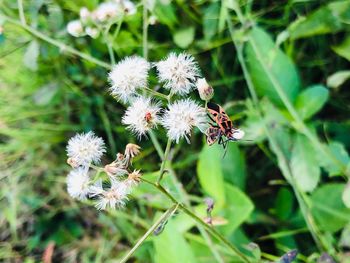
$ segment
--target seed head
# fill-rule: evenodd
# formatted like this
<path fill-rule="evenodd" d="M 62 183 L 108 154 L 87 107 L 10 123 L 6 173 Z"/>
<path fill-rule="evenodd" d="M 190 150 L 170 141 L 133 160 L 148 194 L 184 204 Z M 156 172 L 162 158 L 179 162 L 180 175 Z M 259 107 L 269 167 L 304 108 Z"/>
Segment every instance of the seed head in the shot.
<path fill-rule="evenodd" d="M 197 63 L 191 55 L 184 53 L 177 55 L 174 53 L 170 53 L 166 59 L 154 64 L 157 68 L 159 81 L 164 83 L 164 87 L 170 90 L 173 94 L 177 94 L 182 95 L 188 94 L 195 85 L 194 83 L 196 78 L 200 76 L 199 68 Z"/>
<path fill-rule="evenodd" d="M 103 139 L 98 137 L 94 135 L 91 131 L 87 133 L 78 134 L 71 138 L 68 142 L 67 148 L 66 149 L 68 157 L 69 158 L 67 162 L 74 167 L 81 166 L 88 166 L 92 163 L 98 163 L 103 154 L 106 150 L 105 145 Z"/>
<path fill-rule="evenodd" d="M 113 67 L 112 71 L 109 74 L 109 79 L 112 85 L 110 89 L 112 95 L 121 101 L 126 102 L 136 93 L 137 89 L 143 88 L 147 86 L 148 72 L 150 68 L 150 64 L 145 59 L 138 56 L 131 56 L 133 57 L 128 57 L 121 61 Z"/>
<path fill-rule="evenodd" d="M 68 175 L 66 180 L 67 186 L 67 191 L 71 197 L 81 200 L 85 200 L 89 192 L 89 183 L 90 179 L 88 175 L 88 169 L 84 167 L 79 167 L 79 168 L 72 170 Z"/>
<path fill-rule="evenodd" d="M 188 137 L 190 134 L 193 127 L 196 126 L 202 131 L 205 131 L 207 121 L 205 109 L 201 107 L 195 102 L 189 99 L 184 99 L 173 103 L 168 106 L 168 110 L 163 115 L 161 123 L 167 130 L 167 134 L 169 138 L 177 143 L 183 136 L 189 143 Z"/>
<path fill-rule="evenodd" d="M 138 97 L 132 103 L 127 109 L 122 119 L 123 124 L 127 125 L 127 129 L 131 130 L 134 133 L 140 138 L 153 128 L 155 128 L 159 122 L 159 116 L 160 108 L 159 103 L 152 102 L 150 98 Z"/>

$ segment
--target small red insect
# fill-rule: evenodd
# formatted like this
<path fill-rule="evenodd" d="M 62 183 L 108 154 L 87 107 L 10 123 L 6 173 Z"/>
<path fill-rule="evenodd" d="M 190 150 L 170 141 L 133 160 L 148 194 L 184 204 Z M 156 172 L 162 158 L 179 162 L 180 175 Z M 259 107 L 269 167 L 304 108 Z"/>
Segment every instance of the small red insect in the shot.
<path fill-rule="evenodd" d="M 206 132 L 208 145 L 213 145 L 217 140 L 219 145 L 223 145 L 223 148 L 226 149 L 227 143 L 230 141 L 236 141 L 242 138 L 243 134 L 241 130 L 234 128 L 232 122 L 222 107 L 214 103 L 208 102 L 207 106 L 208 106 L 209 117 L 212 122 Z M 225 139 L 226 136 L 226 141 Z"/>
<path fill-rule="evenodd" d="M 151 121 L 152 117 L 151 113 L 149 112 L 148 111 L 145 115 L 144 119 L 145 119 L 147 123 Z"/>

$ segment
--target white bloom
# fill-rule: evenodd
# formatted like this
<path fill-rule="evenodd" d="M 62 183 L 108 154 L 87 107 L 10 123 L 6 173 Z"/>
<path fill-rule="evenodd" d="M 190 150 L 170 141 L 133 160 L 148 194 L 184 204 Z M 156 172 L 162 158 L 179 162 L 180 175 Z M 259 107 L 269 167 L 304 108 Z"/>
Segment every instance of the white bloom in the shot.
<path fill-rule="evenodd" d="M 85 134 L 78 134 L 71 138 L 68 142 L 67 149 L 66 147 L 67 154 L 72 163 L 78 166 L 82 165 L 87 167 L 91 162 L 98 163 L 104 152 L 106 152 L 105 145 L 103 139 L 95 136 L 93 132 L 89 132 Z"/>
<path fill-rule="evenodd" d="M 96 196 L 97 196 L 97 199 L 96 208 L 100 210 L 104 210 L 109 207 L 113 209 L 117 208 L 115 207 L 120 207 L 125 205 L 125 203 L 128 199 L 127 195 L 129 194 L 131 189 L 129 185 L 119 181 L 115 180 L 111 180 L 111 187 L 107 190 L 103 189 L 102 184 L 102 182 L 100 181 L 92 187 L 90 189 L 91 197 Z"/>
<path fill-rule="evenodd" d="M 130 97 L 135 94 L 137 89 L 146 87 L 147 85 L 148 72 L 150 68 L 150 64 L 145 59 L 138 56 L 131 56 L 133 57 L 128 57 L 116 64 L 112 70 L 109 74 L 109 78 L 112 85 L 110 89 L 112 95 L 116 96 L 116 97 L 126 103 Z"/>
<path fill-rule="evenodd" d="M 94 19 L 98 22 L 105 22 L 110 19 L 117 18 L 115 17 L 120 16 L 122 11 L 120 7 L 121 6 L 114 2 L 102 2 L 93 13 L 92 15 Z"/>
<path fill-rule="evenodd" d="M 199 78 L 196 83 L 196 86 L 201 99 L 207 101 L 208 101 L 212 98 L 214 94 L 214 90 L 213 89 L 207 82 L 205 78 Z"/>
<path fill-rule="evenodd" d="M 235 129 L 233 132 L 233 133 L 232 137 L 237 140 L 239 140 L 243 138 L 245 134 L 245 132 L 243 130 L 239 129 Z"/>
<path fill-rule="evenodd" d="M 97 28 L 88 26 L 87 28 L 86 26 L 85 33 L 92 38 L 94 38 L 94 39 L 98 37 L 100 33 L 98 29 Z"/>
<path fill-rule="evenodd" d="M 151 99 L 143 97 L 137 97 L 133 102 L 127 109 L 122 119 L 122 123 L 126 125 L 128 129 L 137 134 L 139 138 L 143 135 L 148 131 L 156 126 L 159 121 L 159 115 L 160 108 L 158 103 L 152 103 Z"/>
<path fill-rule="evenodd" d="M 206 111 L 195 102 L 189 99 L 184 99 L 173 103 L 168 106 L 169 109 L 166 111 L 162 118 L 162 124 L 167 130 L 167 134 L 170 139 L 176 141 L 178 144 L 180 138 L 184 137 L 189 143 L 188 136 L 195 125 L 202 131 L 204 131 L 207 125 Z"/>
<path fill-rule="evenodd" d="M 74 21 L 70 21 L 67 25 L 67 32 L 71 35 L 75 37 L 79 37 L 84 35 L 84 31 L 82 23 L 81 24 L 80 20 L 72 20 Z"/>
<path fill-rule="evenodd" d="M 68 175 L 66 180 L 67 186 L 67 191 L 71 197 L 76 198 L 74 199 L 84 200 L 89 192 L 89 183 L 90 179 L 88 175 L 88 171 L 89 170 L 84 167 L 79 167 L 79 168 L 72 170 Z"/>
<path fill-rule="evenodd" d="M 122 4 L 123 4 L 124 10 L 127 15 L 133 15 L 135 14 L 137 10 L 135 4 L 132 2 L 128 0 L 124 0 Z"/>
<path fill-rule="evenodd" d="M 157 66 L 158 77 L 160 81 L 165 83 L 164 87 L 170 90 L 172 93 L 182 95 L 188 94 L 195 85 L 194 83 L 196 79 L 200 74 L 198 66 L 196 62 L 192 56 L 185 53 L 182 53 L 178 55 L 174 53 L 170 53 L 166 59 L 154 64 Z"/>
<path fill-rule="evenodd" d="M 83 23 L 87 22 L 90 18 L 91 16 L 91 12 L 87 9 L 89 8 L 83 7 L 80 10 L 80 19 Z"/>

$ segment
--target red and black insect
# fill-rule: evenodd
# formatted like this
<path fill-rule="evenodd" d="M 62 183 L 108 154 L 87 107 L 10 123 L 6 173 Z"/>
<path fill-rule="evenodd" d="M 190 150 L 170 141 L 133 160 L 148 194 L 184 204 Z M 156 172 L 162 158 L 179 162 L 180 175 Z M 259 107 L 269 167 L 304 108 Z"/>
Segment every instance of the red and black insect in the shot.
<path fill-rule="evenodd" d="M 208 102 L 207 106 L 209 114 L 208 115 L 210 119 L 213 123 L 209 123 L 210 125 L 206 132 L 208 145 L 213 145 L 217 140 L 219 145 L 223 145 L 224 149 L 225 149 L 229 141 L 236 141 L 238 140 L 234 134 L 240 131 L 233 127 L 232 122 L 222 107 L 214 103 Z"/>

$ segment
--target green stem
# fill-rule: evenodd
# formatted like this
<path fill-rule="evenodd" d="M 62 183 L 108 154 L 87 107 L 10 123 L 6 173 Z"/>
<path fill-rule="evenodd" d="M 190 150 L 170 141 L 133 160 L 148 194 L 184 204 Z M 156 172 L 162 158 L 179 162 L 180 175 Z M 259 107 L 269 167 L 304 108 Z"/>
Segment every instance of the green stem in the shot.
<path fill-rule="evenodd" d="M 170 154 L 171 144 L 172 142 L 170 138 L 169 138 L 167 142 L 166 148 L 165 150 L 164 157 L 161 164 L 160 172 L 159 176 L 157 180 L 157 184 L 159 185 L 163 177 L 166 163 L 168 158 L 169 152 Z"/>
<path fill-rule="evenodd" d="M 234 38 L 233 27 L 231 22 L 229 18 L 227 18 L 227 22 L 229 30 L 231 35 L 232 41 L 237 51 L 237 56 L 242 68 L 248 88 L 260 119 L 262 120 L 264 131 L 267 136 L 272 148 L 274 149 L 276 154 L 279 161 L 278 163 L 282 173 L 293 189 L 299 204 L 305 221 L 315 242 L 320 249 L 322 248 L 326 249 L 329 253 L 333 253 L 334 249 L 331 244 L 328 243 L 327 240 L 319 230 L 312 217 L 306 202 L 303 198 L 302 192 L 298 188 L 295 183 L 293 178 L 289 167 L 288 162 L 278 144 L 271 134 L 267 126 L 263 117 L 263 112 L 260 106 L 259 100 L 252 81 L 243 56 L 243 46 Z"/>
<path fill-rule="evenodd" d="M 175 204 L 170 208 L 153 224 L 148 230 L 138 241 L 133 247 L 123 258 L 120 262 L 121 263 L 127 262 L 127 261 L 133 254 L 142 244 L 155 230 L 158 226 L 174 213 L 178 207 L 178 204 Z"/>
<path fill-rule="evenodd" d="M 275 89 L 288 111 L 291 115 L 298 126 L 305 135 L 313 144 L 337 166 L 339 166 L 345 175 L 350 176 L 350 171 L 347 171 L 346 166 L 342 164 L 339 160 L 335 158 L 333 154 L 320 143 L 318 139 L 307 127 L 292 104 L 277 80 L 267 67 L 266 63 L 264 63 L 262 56 L 253 38 L 250 37 L 248 40 L 252 47 L 260 63 L 268 77 L 271 81 Z"/>
<path fill-rule="evenodd" d="M 148 19 L 147 4 L 147 0 L 143 0 L 143 36 L 143 56 L 147 61 L 148 57 Z"/>
<path fill-rule="evenodd" d="M 162 99 L 168 100 L 168 96 L 154 90 L 147 87 L 145 87 L 144 90 L 145 90 L 153 95 L 154 95 Z"/>
<path fill-rule="evenodd" d="M 113 43 L 114 41 L 119 34 L 123 21 L 124 17 L 124 12 L 123 14 L 119 21 L 118 22 L 117 27 L 113 35 Z"/>
<path fill-rule="evenodd" d="M 149 133 L 149 135 L 154 146 L 158 154 L 162 161 L 164 158 L 164 153 L 158 140 L 156 136 L 152 130 L 150 130 Z"/>
<path fill-rule="evenodd" d="M 235 255 L 237 255 L 243 262 L 247 262 L 249 263 L 250 261 L 241 251 L 232 244 L 215 229 L 206 223 L 200 218 L 196 215 L 183 204 L 179 203 L 178 202 L 171 194 L 160 185 L 149 181 L 143 178 L 141 178 L 142 181 L 147 183 L 155 187 L 170 199 L 174 204 L 178 204 L 180 209 L 198 223 L 214 237 L 220 241 L 233 251 Z"/>
<path fill-rule="evenodd" d="M 27 24 L 26 21 L 24 13 L 23 2 L 22 0 L 17 0 L 18 7 L 20 20 L 23 25 L 26 25 Z"/>
<path fill-rule="evenodd" d="M 107 69 L 111 69 L 111 65 L 95 58 L 87 54 L 81 52 L 61 42 L 49 37 L 33 28 L 27 25 L 21 23 L 5 15 L 1 14 L 0 13 L 0 17 L 4 18 L 5 19 L 9 22 L 22 28 L 34 36 L 55 46 L 59 48 L 61 52 L 66 52 L 77 56 Z"/>

